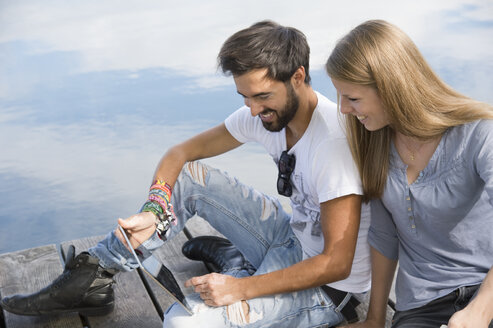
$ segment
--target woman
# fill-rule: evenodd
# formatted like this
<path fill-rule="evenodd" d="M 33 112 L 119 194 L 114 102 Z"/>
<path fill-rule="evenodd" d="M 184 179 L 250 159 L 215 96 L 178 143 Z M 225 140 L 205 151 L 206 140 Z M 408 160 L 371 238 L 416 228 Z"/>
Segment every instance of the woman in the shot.
<path fill-rule="evenodd" d="M 346 117 L 348 139 L 362 178 L 366 200 L 371 201 L 372 221 L 368 237 L 372 250 L 372 288 L 369 311 L 366 321 L 353 327 L 384 327 L 387 300 L 397 262 L 399 266 L 396 284 L 397 310 L 394 316 L 393 327 L 439 327 L 443 324 L 453 327 L 488 327 L 493 317 L 493 107 L 468 98 L 451 89 L 432 71 L 415 45 L 405 33 L 387 22 L 377 20 L 362 23 L 339 41 L 326 63 L 326 69 L 338 92 L 340 110 Z"/>

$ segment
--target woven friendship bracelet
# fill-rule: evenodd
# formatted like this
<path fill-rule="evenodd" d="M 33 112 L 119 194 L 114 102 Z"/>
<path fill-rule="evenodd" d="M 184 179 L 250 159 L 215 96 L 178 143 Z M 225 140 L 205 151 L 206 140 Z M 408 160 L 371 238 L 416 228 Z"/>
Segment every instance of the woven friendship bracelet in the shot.
<path fill-rule="evenodd" d="M 150 190 L 157 189 L 159 189 L 163 191 L 168 195 L 171 196 L 171 191 L 172 193 L 171 187 L 166 183 L 161 182 L 163 181 L 157 180 L 156 180 L 150 188 Z"/>
<path fill-rule="evenodd" d="M 155 214 L 157 218 L 160 214 L 163 214 L 162 206 L 157 203 L 151 201 L 147 201 L 142 207 L 140 211 L 141 212 L 151 212 Z"/>
<path fill-rule="evenodd" d="M 149 193 L 149 201 L 153 201 L 159 203 L 164 211 L 168 206 L 170 202 L 172 190 L 171 186 L 170 186 L 162 180 L 157 179 L 153 183 L 150 188 Z"/>
<path fill-rule="evenodd" d="M 160 195 L 169 200 L 171 196 L 170 195 L 172 194 L 169 194 L 161 189 L 157 188 L 154 188 L 149 190 L 149 194 L 155 194 Z"/>
<path fill-rule="evenodd" d="M 152 202 L 156 202 L 157 203 L 162 207 L 163 211 L 163 213 L 165 209 L 169 207 L 168 206 L 169 202 L 165 199 L 159 195 L 151 194 L 148 196 L 148 200 Z"/>
<path fill-rule="evenodd" d="M 157 189 L 159 189 L 163 191 L 170 197 L 171 197 L 172 190 L 171 186 L 162 180 L 157 179 L 157 180 L 154 181 L 150 188 L 150 190 Z"/>
<path fill-rule="evenodd" d="M 172 189 L 168 184 L 159 179 L 154 181 L 150 188 L 149 192 L 148 201 L 142 206 L 141 213 L 146 211 L 151 212 L 156 215 L 156 229 L 159 237 L 164 240 L 166 237 L 166 233 L 169 229 L 170 225 L 176 225 L 177 221 L 170 201 Z"/>

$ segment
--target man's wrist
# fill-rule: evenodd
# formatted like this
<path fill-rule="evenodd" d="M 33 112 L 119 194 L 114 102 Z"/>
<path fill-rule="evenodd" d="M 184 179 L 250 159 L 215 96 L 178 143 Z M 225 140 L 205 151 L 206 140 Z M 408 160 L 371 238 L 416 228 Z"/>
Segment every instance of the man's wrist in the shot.
<path fill-rule="evenodd" d="M 157 232 L 160 238 L 165 239 L 166 233 L 172 224 L 176 226 L 176 216 L 174 215 L 173 208 L 170 202 L 172 187 L 162 180 L 157 179 L 153 183 L 150 188 L 147 202 L 142 206 L 141 212 L 151 212 L 155 215 L 156 219 L 155 223 Z"/>
<path fill-rule="evenodd" d="M 239 285 L 239 289 L 241 297 L 241 300 L 247 300 L 258 297 L 258 295 L 256 295 L 256 290 L 255 292 L 256 285 L 254 282 L 255 276 L 252 276 L 248 277 L 236 278 L 238 279 L 237 281 Z"/>
<path fill-rule="evenodd" d="M 479 299 L 475 298 L 463 309 L 473 316 L 477 317 L 482 319 L 480 320 L 489 323 L 493 320 L 493 316 L 492 303 L 489 303 L 489 302 L 485 304 L 479 300 Z"/>

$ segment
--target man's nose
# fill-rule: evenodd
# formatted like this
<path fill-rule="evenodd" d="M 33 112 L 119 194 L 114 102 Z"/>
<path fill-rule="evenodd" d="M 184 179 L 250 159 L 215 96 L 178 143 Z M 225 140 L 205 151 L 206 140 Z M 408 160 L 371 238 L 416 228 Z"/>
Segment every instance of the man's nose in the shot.
<path fill-rule="evenodd" d="M 245 99 L 245 105 L 249 107 L 251 111 L 251 115 L 254 116 L 256 116 L 260 114 L 264 109 L 264 107 L 256 101 L 252 100 Z"/>

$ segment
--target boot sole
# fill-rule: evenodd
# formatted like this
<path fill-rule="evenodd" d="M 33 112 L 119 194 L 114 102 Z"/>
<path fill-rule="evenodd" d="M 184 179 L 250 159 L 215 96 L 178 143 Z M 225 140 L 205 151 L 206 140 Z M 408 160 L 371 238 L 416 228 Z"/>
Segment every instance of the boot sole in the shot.
<path fill-rule="evenodd" d="M 85 308 L 65 309 L 41 310 L 38 312 L 23 312 L 16 309 L 12 309 L 5 304 L 1 304 L 1 307 L 5 310 L 11 313 L 19 315 L 32 316 L 36 316 L 54 314 L 74 313 L 78 313 L 84 316 L 101 316 L 106 315 L 110 313 L 114 310 L 114 304 L 113 302 L 109 304 L 102 307 L 92 308 Z"/>
<path fill-rule="evenodd" d="M 93 308 L 79 309 L 78 311 L 80 315 L 89 316 L 101 316 L 106 315 L 114 311 L 114 303 L 111 303 L 103 307 Z"/>

